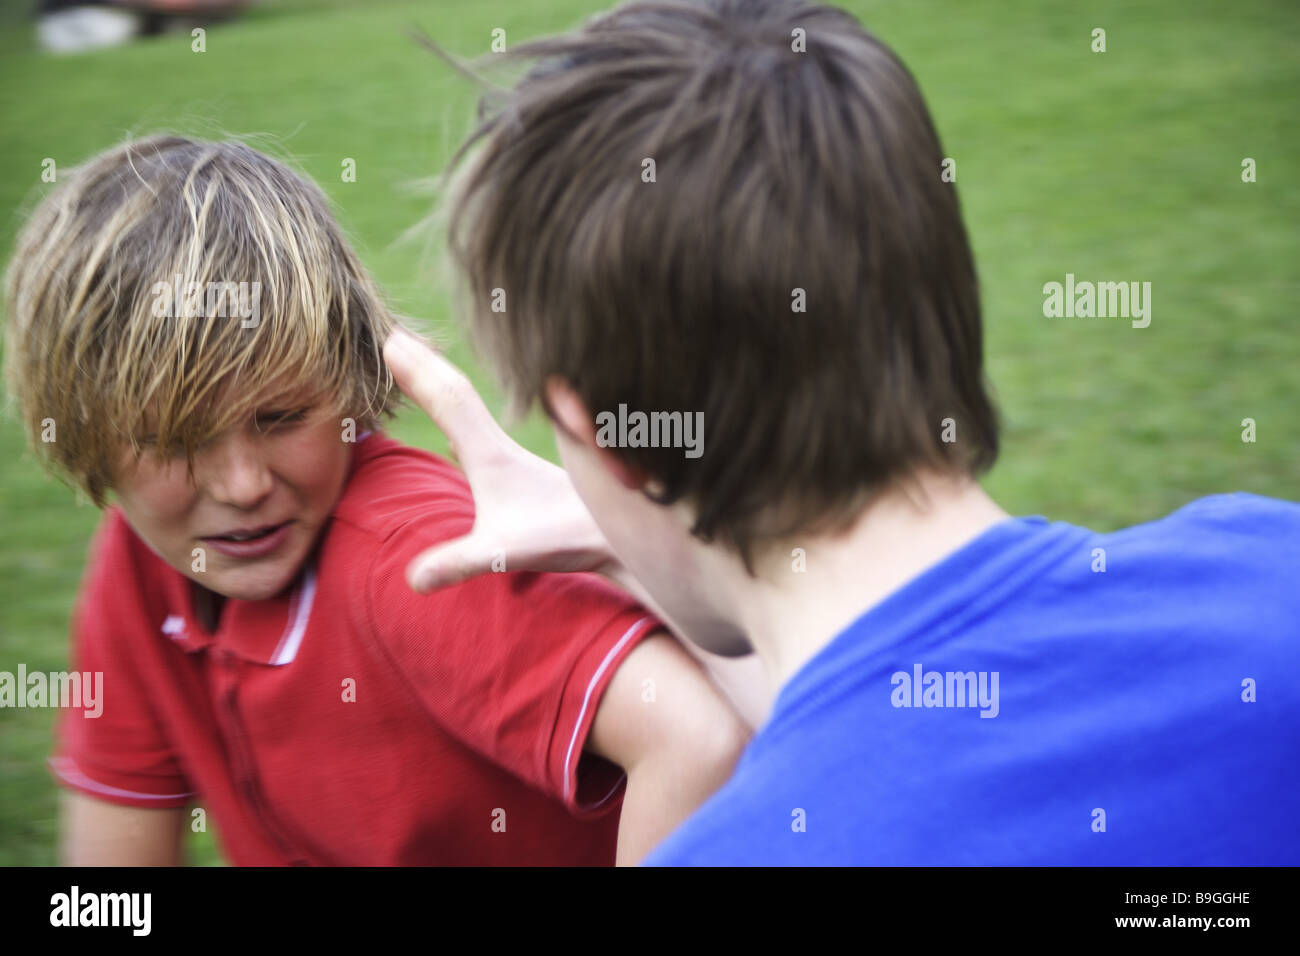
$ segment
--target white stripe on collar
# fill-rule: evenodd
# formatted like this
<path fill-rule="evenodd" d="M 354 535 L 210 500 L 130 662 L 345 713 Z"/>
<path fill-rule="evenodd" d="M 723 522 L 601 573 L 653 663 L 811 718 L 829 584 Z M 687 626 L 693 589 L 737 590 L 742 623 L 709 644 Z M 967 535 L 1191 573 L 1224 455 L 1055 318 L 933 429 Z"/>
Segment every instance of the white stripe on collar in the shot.
<path fill-rule="evenodd" d="M 310 565 L 305 572 L 299 597 L 292 622 L 281 639 L 269 663 L 275 666 L 281 666 L 292 662 L 296 656 L 303 638 L 314 601 L 316 586 L 316 569 Z"/>

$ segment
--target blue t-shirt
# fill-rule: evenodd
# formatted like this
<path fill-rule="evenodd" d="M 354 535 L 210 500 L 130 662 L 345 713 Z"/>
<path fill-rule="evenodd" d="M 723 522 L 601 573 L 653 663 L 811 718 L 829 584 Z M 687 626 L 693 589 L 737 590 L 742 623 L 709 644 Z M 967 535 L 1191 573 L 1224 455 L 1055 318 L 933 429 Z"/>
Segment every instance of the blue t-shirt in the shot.
<path fill-rule="evenodd" d="M 1036 517 L 1007 519 L 902 587 L 839 634 L 787 683 L 728 783 L 645 861 L 649 865 L 1191 865 L 1300 864 L 1300 505 L 1245 494 L 1203 498 L 1159 521 L 1108 534 Z"/>

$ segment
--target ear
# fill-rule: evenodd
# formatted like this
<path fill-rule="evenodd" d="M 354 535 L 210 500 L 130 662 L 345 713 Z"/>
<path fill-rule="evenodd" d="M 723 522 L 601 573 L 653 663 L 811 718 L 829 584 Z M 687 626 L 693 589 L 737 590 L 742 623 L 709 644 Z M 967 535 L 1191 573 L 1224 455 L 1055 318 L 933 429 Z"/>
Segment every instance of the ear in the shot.
<path fill-rule="evenodd" d="M 625 462 L 618 454 L 616 448 L 603 447 L 597 443 L 595 419 L 582 400 L 565 379 L 553 375 L 545 384 L 545 404 L 554 425 L 565 437 L 593 453 L 604 469 L 627 489 L 639 491 L 644 490 L 651 480 L 645 472 Z"/>

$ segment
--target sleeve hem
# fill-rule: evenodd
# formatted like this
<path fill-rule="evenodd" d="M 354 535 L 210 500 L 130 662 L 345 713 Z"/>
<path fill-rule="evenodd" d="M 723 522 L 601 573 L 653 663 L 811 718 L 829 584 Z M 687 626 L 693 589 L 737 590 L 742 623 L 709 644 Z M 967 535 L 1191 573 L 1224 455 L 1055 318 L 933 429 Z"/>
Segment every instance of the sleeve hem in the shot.
<path fill-rule="evenodd" d="M 49 768 L 59 784 L 86 794 L 100 800 L 124 806 L 155 809 L 171 809 L 184 807 L 196 796 L 196 792 L 155 793 L 107 784 L 87 776 L 72 759 L 55 757 L 48 760 Z M 167 781 L 159 781 L 165 786 Z"/>
<path fill-rule="evenodd" d="M 584 746 L 597 712 L 601 696 L 626 655 L 635 647 L 638 641 L 663 626 L 651 615 L 642 613 L 622 633 L 612 646 L 604 650 L 599 664 L 588 679 L 584 694 L 563 758 L 561 769 L 563 784 L 563 803 L 575 815 L 592 815 L 611 808 L 626 779 L 620 768 L 617 778 L 604 794 L 596 799 L 581 800 L 583 787 L 578 783 L 578 770 L 583 757 Z M 622 617 L 614 627 L 621 626 L 628 618 Z"/>

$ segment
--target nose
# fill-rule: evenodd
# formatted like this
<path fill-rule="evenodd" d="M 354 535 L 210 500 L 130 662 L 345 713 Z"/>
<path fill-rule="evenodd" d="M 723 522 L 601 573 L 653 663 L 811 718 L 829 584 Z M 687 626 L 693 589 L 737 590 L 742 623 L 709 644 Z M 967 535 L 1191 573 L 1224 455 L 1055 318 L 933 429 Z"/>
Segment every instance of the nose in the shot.
<path fill-rule="evenodd" d="M 253 510 L 271 493 L 274 481 L 261 438 L 247 430 L 236 428 L 215 441 L 212 446 L 200 452 L 195 463 L 197 483 L 217 502 L 244 510 Z"/>

